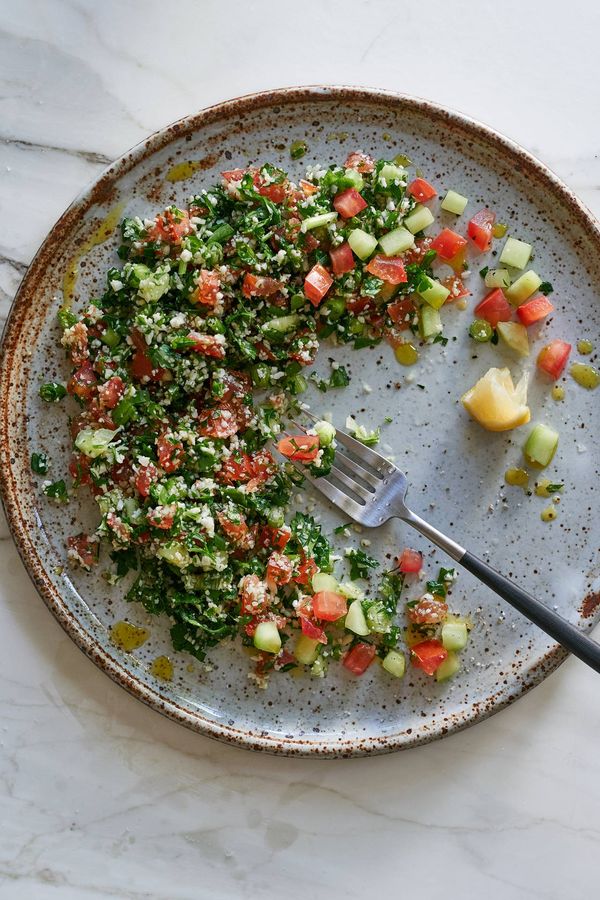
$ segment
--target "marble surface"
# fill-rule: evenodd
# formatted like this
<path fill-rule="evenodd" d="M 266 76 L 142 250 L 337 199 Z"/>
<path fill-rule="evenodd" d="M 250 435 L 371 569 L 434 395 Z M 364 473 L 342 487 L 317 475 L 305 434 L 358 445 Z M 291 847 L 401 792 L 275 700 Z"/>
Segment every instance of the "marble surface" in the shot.
<path fill-rule="evenodd" d="M 0 535 L 0 894 L 2 900 L 112 898 L 176 900 L 342 896 L 351 900 L 388 891 L 435 900 L 455 893 L 492 900 L 577 900 L 595 895 L 600 844 L 600 726 L 597 676 L 573 659 L 516 705 L 472 729 L 437 744 L 393 756 L 351 761 L 296 761 L 253 755 L 193 735 L 134 701 L 84 658 L 50 616 L 32 588 L 3 523 Z M 184 0 L 170 5 L 152 0 L 1 0 L 0 49 L 0 314 L 5 317 L 15 290 L 38 244 L 72 197 L 110 161 L 148 133 L 188 112 L 241 93 L 280 85 L 325 82 L 375 85 L 431 98 L 494 125 L 542 158 L 598 213 L 600 209 L 600 126 L 595 115 L 600 60 L 595 45 L 600 26 L 600 8 L 590 0 L 571 0 L 568 17 L 558 0 L 453 1 L 432 0 L 412 5 L 394 0 L 308 0 L 296 5 L 255 0 L 233 6 L 214 0 Z"/>

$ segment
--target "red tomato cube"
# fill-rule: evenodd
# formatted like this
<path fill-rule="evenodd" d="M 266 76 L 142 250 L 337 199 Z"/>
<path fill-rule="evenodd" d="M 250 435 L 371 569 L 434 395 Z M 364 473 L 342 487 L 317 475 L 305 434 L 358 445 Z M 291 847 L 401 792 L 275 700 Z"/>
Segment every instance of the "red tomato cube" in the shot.
<path fill-rule="evenodd" d="M 411 647 L 411 658 L 413 666 L 421 669 L 428 675 L 432 676 L 448 656 L 448 652 L 439 640 L 426 640 Z"/>
<path fill-rule="evenodd" d="M 496 214 L 485 208 L 473 216 L 468 225 L 468 234 L 480 251 L 485 252 L 490 249 L 492 240 L 492 229 L 496 219 Z"/>
<path fill-rule="evenodd" d="M 367 203 L 358 191 L 353 188 L 349 188 L 334 197 L 333 205 L 336 210 L 343 218 L 348 219 L 353 217 L 367 207 Z"/>
<path fill-rule="evenodd" d="M 435 250 L 440 258 L 444 260 L 450 260 L 466 246 L 468 240 L 450 229 L 446 228 L 432 241 L 431 249 Z"/>
<path fill-rule="evenodd" d="M 437 192 L 433 186 L 425 180 L 421 178 L 415 178 L 407 187 L 407 192 L 420 202 L 425 202 L 431 199 L 437 195 Z"/>
<path fill-rule="evenodd" d="M 495 328 L 500 321 L 504 322 L 509 321 L 512 317 L 512 309 L 501 289 L 498 288 L 491 291 L 475 308 L 474 312 L 476 316 L 487 321 Z"/>
<path fill-rule="evenodd" d="M 569 357 L 572 347 L 572 345 L 559 339 L 555 339 L 542 349 L 539 354 L 537 360 L 537 365 L 539 369 L 549 375 L 553 380 L 557 380 L 563 372 Z"/>
<path fill-rule="evenodd" d="M 333 279 L 328 271 L 322 265 L 317 263 L 312 268 L 305 277 L 304 286 L 304 292 L 309 300 L 315 307 L 319 305 L 333 283 Z"/>
<path fill-rule="evenodd" d="M 347 613 L 347 602 L 346 598 L 332 591 L 320 591 L 313 596 L 312 603 L 313 611 L 316 618 L 327 621 L 336 621 Z"/>
<path fill-rule="evenodd" d="M 554 306 L 544 295 L 540 295 L 517 307 L 517 315 L 522 324 L 527 327 L 544 318 L 554 311 Z"/>
<path fill-rule="evenodd" d="M 355 269 L 355 259 L 349 244 L 346 242 L 341 245 L 329 251 L 333 273 L 336 275 L 340 275 Z"/>
<path fill-rule="evenodd" d="M 409 573 L 417 573 L 421 570 L 423 562 L 423 557 L 421 552 L 409 548 L 405 548 L 399 558 L 398 564 L 400 572 L 408 574 Z"/>
<path fill-rule="evenodd" d="M 407 282 L 408 278 L 403 261 L 400 257 L 388 257 L 381 255 L 377 255 L 370 261 L 366 267 L 366 271 L 386 282 L 395 285 Z"/>
<path fill-rule="evenodd" d="M 343 660 L 343 664 L 349 671 L 358 676 L 362 675 L 372 662 L 376 654 L 376 647 L 372 644 L 364 642 L 359 642 L 346 654 Z"/>
<path fill-rule="evenodd" d="M 298 436 L 286 437 L 278 441 L 277 448 L 281 454 L 292 460 L 306 462 L 310 462 L 314 460 L 318 454 L 319 450 L 319 439 L 317 435 L 296 435 Z"/>

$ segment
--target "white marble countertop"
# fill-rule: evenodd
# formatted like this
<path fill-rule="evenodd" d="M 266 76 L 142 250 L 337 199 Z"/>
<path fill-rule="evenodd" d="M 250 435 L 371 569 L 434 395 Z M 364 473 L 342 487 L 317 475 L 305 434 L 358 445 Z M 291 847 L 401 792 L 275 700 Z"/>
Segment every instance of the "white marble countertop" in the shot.
<path fill-rule="evenodd" d="M 4 525 L 0 534 L 0 899 L 159 898 L 165 900 L 364 897 L 393 894 L 434 900 L 454 895 L 491 900 L 578 900 L 595 896 L 600 835 L 600 725 L 597 676 L 573 659 L 514 706 L 472 729 L 436 744 L 393 756 L 350 761 L 297 761 L 253 755 L 193 735 L 136 702 L 85 659 L 51 618 L 29 582 Z M 4 318 L 17 285 L 40 241 L 73 196 L 109 162 L 151 131 L 191 111 L 238 94 L 279 85 L 324 82 L 380 86 L 430 98 L 494 125 L 542 158 L 596 211 L 600 212 L 600 128 L 598 107 L 600 10 L 591 0 L 530 0 L 426 2 L 412 5 L 395 0 L 305 0 L 300 4 L 258 0 L 240 4 L 187 0 L 169 4 L 152 0 L 3 0 L 0 39 L 0 310 Z"/>

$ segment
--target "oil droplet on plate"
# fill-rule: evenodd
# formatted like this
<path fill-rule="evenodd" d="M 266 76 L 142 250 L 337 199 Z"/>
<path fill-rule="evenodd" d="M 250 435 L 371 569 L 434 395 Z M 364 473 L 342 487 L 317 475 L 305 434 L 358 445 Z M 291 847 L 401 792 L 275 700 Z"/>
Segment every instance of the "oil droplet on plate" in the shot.
<path fill-rule="evenodd" d="M 505 481 L 507 485 L 526 488 L 528 484 L 529 476 L 528 472 L 524 469 L 520 468 L 509 468 L 505 473 Z"/>
<path fill-rule="evenodd" d="M 600 373 L 591 365 L 580 363 L 574 363 L 570 368 L 570 374 L 579 385 L 589 390 L 595 389 L 600 383 Z"/>
<path fill-rule="evenodd" d="M 173 165 L 168 171 L 166 175 L 166 180 L 172 183 L 183 181 L 189 178 L 203 167 L 203 160 L 190 160 Z"/>
<path fill-rule="evenodd" d="M 77 254 L 68 261 L 62 284 L 63 300 L 63 307 L 68 309 L 74 297 L 75 287 L 79 272 L 79 260 L 92 248 L 107 241 L 119 223 L 124 205 L 123 201 L 113 207 L 80 248 Z"/>
<path fill-rule="evenodd" d="M 129 652 L 137 649 L 145 643 L 150 634 L 148 629 L 134 625 L 124 620 L 114 623 L 110 630 L 110 639 L 113 644 L 123 650 Z"/>
<path fill-rule="evenodd" d="M 564 387 L 558 385 L 554 385 L 551 392 L 551 395 L 554 400 L 558 402 L 564 400 L 565 395 L 565 391 Z"/>
<path fill-rule="evenodd" d="M 167 681 L 172 681 L 174 669 L 171 659 L 164 655 L 162 655 L 153 660 L 150 669 L 151 674 L 160 679 Z"/>
<path fill-rule="evenodd" d="M 394 354 L 397 361 L 404 366 L 409 366 L 415 364 L 419 358 L 419 353 L 412 343 L 400 343 L 394 350 Z"/>
<path fill-rule="evenodd" d="M 541 512 L 540 516 L 543 522 L 547 522 L 554 521 L 557 517 L 557 512 L 556 507 L 553 505 L 547 507 Z"/>
<path fill-rule="evenodd" d="M 585 339 L 577 341 L 577 349 L 580 354 L 585 355 L 590 354 L 593 350 L 593 345 L 591 341 Z"/>

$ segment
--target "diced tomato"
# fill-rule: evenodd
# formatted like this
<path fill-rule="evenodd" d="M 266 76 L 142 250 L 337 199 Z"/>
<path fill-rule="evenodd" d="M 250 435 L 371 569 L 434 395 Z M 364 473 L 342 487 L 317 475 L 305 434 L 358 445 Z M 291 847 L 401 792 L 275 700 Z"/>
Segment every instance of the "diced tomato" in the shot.
<path fill-rule="evenodd" d="M 261 185 L 257 188 L 260 195 L 265 197 L 275 204 L 280 204 L 285 200 L 287 191 L 285 183 L 274 183 L 267 185 Z"/>
<path fill-rule="evenodd" d="M 506 322 L 511 320 L 512 316 L 512 308 L 508 302 L 503 292 L 500 288 L 495 288 L 475 307 L 474 312 L 477 317 L 484 319 L 495 328 L 499 322 Z"/>
<path fill-rule="evenodd" d="M 165 432 L 158 437 L 156 442 L 158 458 L 160 466 L 168 473 L 174 472 L 181 466 L 184 456 L 184 450 L 181 441 L 171 439 Z"/>
<path fill-rule="evenodd" d="M 405 298 L 392 303 L 387 308 L 387 312 L 399 330 L 403 330 L 408 329 L 413 320 L 415 312 L 415 308 L 413 300 L 409 298 Z"/>
<path fill-rule="evenodd" d="M 318 192 L 319 188 L 315 185 L 308 181 L 301 179 L 299 182 L 299 186 L 304 194 L 305 196 L 309 196 L 317 192 Z"/>
<path fill-rule="evenodd" d="M 404 548 L 398 560 L 399 571 L 406 574 L 413 573 L 417 573 L 421 570 L 423 563 L 423 556 L 421 552 L 408 548 Z"/>
<path fill-rule="evenodd" d="M 228 369 L 218 376 L 224 388 L 224 392 L 220 395 L 223 401 L 241 400 L 252 391 L 252 381 L 249 373 Z"/>
<path fill-rule="evenodd" d="M 398 257 L 388 257 L 381 255 L 377 255 L 366 265 L 366 271 L 380 279 L 390 284 L 396 285 L 407 282 L 408 278 L 402 258 Z"/>
<path fill-rule="evenodd" d="M 348 188 L 335 196 L 333 200 L 333 205 L 335 209 L 343 218 L 348 219 L 353 217 L 367 207 L 367 203 L 358 191 L 354 188 Z"/>
<path fill-rule="evenodd" d="M 88 335 L 88 329 L 84 322 L 78 322 L 70 328 L 64 333 L 63 340 L 64 345 L 68 347 L 73 365 L 80 367 L 89 356 Z"/>
<path fill-rule="evenodd" d="M 247 550 L 252 548 L 255 543 L 255 538 L 253 532 L 249 527 L 244 516 L 240 514 L 237 521 L 232 520 L 224 512 L 217 512 L 217 518 L 222 530 L 228 539 L 240 549 Z"/>
<path fill-rule="evenodd" d="M 304 250 L 307 255 L 320 246 L 320 241 L 310 232 L 306 232 L 302 237 L 301 243 Z"/>
<path fill-rule="evenodd" d="M 266 276 L 257 276 L 250 273 L 246 273 L 242 285 L 242 292 L 245 297 L 249 298 L 253 296 L 266 297 L 280 291 L 283 286 L 281 282 Z"/>
<path fill-rule="evenodd" d="M 240 168 L 237 168 L 232 170 L 228 170 L 221 172 L 221 175 L 225 181 L 229 182 L 234 181 L 240 181 L 245 174 L 249 170 Z"/>
<path fill-rule="evenodd" d="M 217 272 L 204 269 L 201 269 L 197 281 L 197 285 L 190 297 L 190 302 L 197 303 L 213 308 L 218 304 L 221 287 L 221 279 Z"/>
<path fill-rule="evenodd" d="M 439 624 L 445 620 L 448 614 L 448 605 L 443 601 L 436 598 L 421 598 L 414 606 L 410 606 L 407 610 L 407 617 L 411 623 L 421 625 L 428 625 Z"/>
<path fill-rule="evenodd" d="M 329 251 L 333 273 L 336 275 L 340 275 L 355 269 L 355 259 L 349 244 L 346 242 L 334 248 Z"/>
<path fill-rule="evenodd" d="M 312 639 L 324 644 L 327 644 L 327 637 L 324 630 L 308 618 L 300 614 L 299 615 L 301 622 L 301 629 L 303 634 Z"/>
<path fill-rule="evenodd" d="M 360 173 L 364 174 L 373 172 L 375 167 L 374 159 L 369 155 L 359 151 L 350 153 L 345 162 L 345 168 L 349 168 L 354 169 Z"/>
<path fill-rule="evenodd" d="M 222 401 L 219 407 L 200 414 L 198 431 L 201 436 L 223 439 L 231 436 L 236 433 L 240 428 L 240 422 L 237 415 L 238 407 L 234 403 L 226 401 Z"/>
<path fill-rule="evenodd" d="M 420 202 L 425 202 L 431 199 L 437 195 L 437 192 L 433 186 L 425 180 L 421 178 L 415 178 L 407 187 L 407 192 Z"/>
<path fill-rule="evenodd" d="M 254 483 L 256 485 L 265 481 L 272 475 L 275 469 L 274 461 L 269 451 L 261 450 L 252 455 L 244 453 L 237 457 L 231 456 L 225 459 L 216 477 L 222 482 L 226 484 Z"/>
<path fill-rule="evenodd" d="M 524 303 L 517 308 L 517 315 L 522 324 L 527 327 L 541 320 L 554 311 L 554 306 L 545 295 L 540 295 Z"/>
<path fill-rule="evenodd" d="M 164 213 L 157 216 L 153 227 L 149 233 L 150 240 L 155 240 L 159 239 L 172 244 L 180 244 L 184 237 L 188 235 L 192 229 L 188 212 L 181 210 L 176 210 L 168 209 Z"/>
<path fill-rule="evenodd" d="M 126 459 L 119 463 L 115 463 L 109 470 L 109 481 L 121 488 L 126 489 L 130 486 L 132 478 L 132 470 L 130 461 Z"/>
<path fill-rule="evenodd" d="M 92 460 L 83 454 L 79 453 L 74 453 L 71 458 L 68 468 L 70 474 L 74 480 L 75 486 L 92 484 L 89 470 Z"/>
<path fill-rule="evenodd" d="M 87 569 L 98 562 L 99 552 L 99 541 L 83 533 L 67 538 L 68 555 L 82 566 Z"/>
<path fill-rule="evenodd" d="M 481 252 L 486 252 L 490 249 L 492 241 L 492 229 L 496 219 L 496 214 L 486 208 L 484 208 L 473 216 L 468 225 L 467 231 L 469 236 Z"/>
<path fill-rule="evenodd" d="M 359 315 L 367 311 L 374 309 L 375 305 L 375 302 L 373 298 L 368 296 L 360 296 L 348 298 L 346 302 L 347 310 L 353 315 Z"/>
<path fill-rule="evenodd" d="M 405 265 L 414 264 L 420 264 L 425 256 L 431 249 L 433 238 L 429 237 L 426 237 L 416 240 L 415 244 L 404 253 L 403 258 Z"/>
<path fill-rule="evenodd" d="M 226 354 L 224 343 L 221 342 L 218 335 L 201 334 L 195 331 L 190 331 L 187 336 L 188 340 L 193 340 L 194 342 L 189 349 L 215 359 L 224 359 Z"/>
<path fill-rule="evenodd" d="M 304 292 L 312 304 L 317 307 L 330 289 L 333 283 L 333 279 L 328 271 L 320 264 L 315 264 L 306 276 L 304 282 Z"/>
<path fill-rule="evenodd" d="M 309 584 L 312 580 L 312 577 L 318 572 L 318 568 L 314 560 L 310 557 L 304 557 L 297 567 L 297 572 L 293 577 L 293 581 L 298 584 L 305 586 Z"/>
<path fill-rule="evenodd" d="M 315 594 L 312 599 L 312 608 L 317 619 L 328 621 L 336 621 L 347 613 L 347 599 L 341 595 L 331 591 L 320 591 Z"/>
<path fill-rule="evenodd" d="M 552 341 L 541 350 L 537 358 L 537 365 L 539 369 L 549 375 L 553 380 L 557 380 L 563 372 L 569 357 L 573 345 L 558 339 Z"/>
<path fill-rule="evenodd" d="M 267 571 L 266 569 L 267 580 L 273 582 L 278 585 L 286 584 L 290 582 L 292 577 L 294 565 L 291 559 L 280 551 L 276 551 L 271 554 L 267 563 Z"/>
<path fill-rule="evenodd" d="M 177 503 L 172 503 L 167 505 L 157 507 L 149 513 L 148 518 L 149 523 L 155 527 L 162 530 L 169 530 L 173 524 L 174 518 L 177 511 Z"/>
<path fill-rule="evenodd" d="M 364 642 L 359 642 L 343 657 L 343 666 L 355 675 L 359 676 L 363 674 L 374 660 L 376 653 L 376 649 L 375 645 Z"/>
<path fill-rule="evenodd" d="M 98 397 L 101 405 L 108 409 L 113 409 L 117 404 L 123 395 L 125 388 L 125 384 L 119 376 L 112 376 L 109 380 L 98 388 Z"/>
<path fill-rule="evenodd" d="M 255 574 L 249 574 L 242 577 L 239 586 L 239 594 L 241 601 L 241 611 L 243 615 L 257 615 L 267 611 L 269 604 L 269 596 L 266 584 Z"/>
<path fill-rule="evenodd" d="M 421 669 L 430 676 L 434 674 L 441 664 L 448 656 L 448 652 L 439 640 L 426 640 L 411 647 L 411 657 L 413 666 Z"/>
<path fill-rule="evenodd" d="M 131 334 L 131 339 L 136 350 L 131 361 L 131 376 L 137 380 L 149 380 L 157 382 L 162 380 L 165 373 L 165 369 L 154 365 L 148 353 L 148 346 L 143 335 L 135 328 Z"/>
<path fill-rule="evenodd" d="M 135 485 L 139 493 L 143 497 L 148 497 L 151 485 L 159 480 L 159 473 L 157 468 L 151 461 L 148 465 L 140 467 L 135 477 Z"/>
<path fill-rule="evenodd" d="M 450 260 L 458 254 L 467 244 L 467 240 L 463 237 L 450 229 L 446 228 L 441 231 L 439 235 L 432 240 L 431 249 L 435 250 L 440 258 L 446 261 Z"/>
<path fill-rule="evenodd" d="M 77 371 L 75 371 L 67 383 L 67 391 L 72 394 L 82 399 L 87 399 L 92 396 L 97 379 L 91 364 L 88 359 Z"/>
<path fill-rule="evenodd" d="M 446 301 L 447 303 L 451 302 L 465 296 L 469 296 L 471 292 L 467 289 L 462 280 L 458 275 L 449 275 L 440 282 L 451 292 Z"/>
<path fill-rule="evenodd" d="M 294 461 L 311 462 L 315 459 L 318 454 L 320 445 L 318 435 L 298 435 L 281 439 L 277 444 L 277 448 L 281 454 Z"/>

